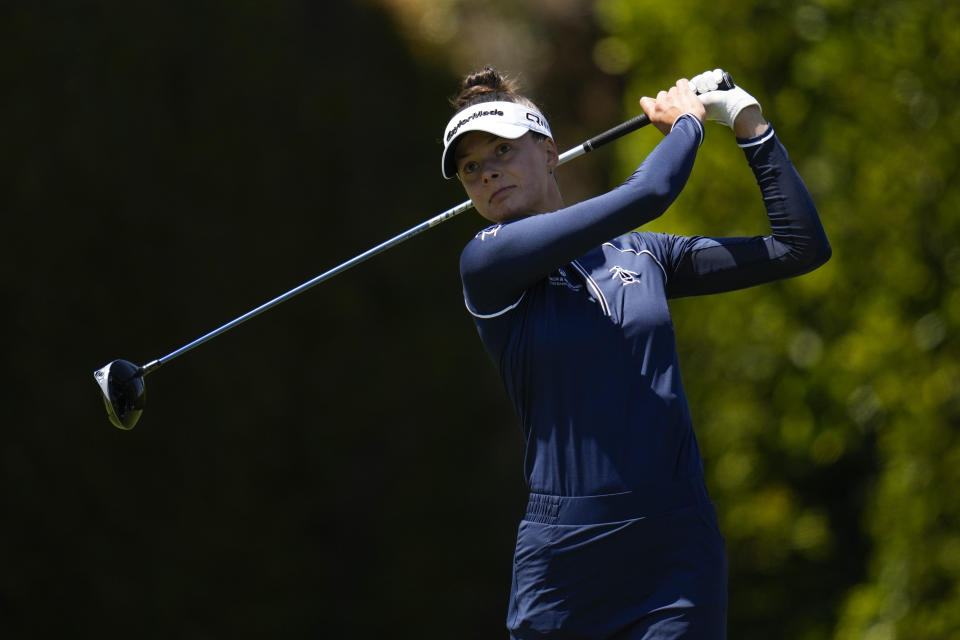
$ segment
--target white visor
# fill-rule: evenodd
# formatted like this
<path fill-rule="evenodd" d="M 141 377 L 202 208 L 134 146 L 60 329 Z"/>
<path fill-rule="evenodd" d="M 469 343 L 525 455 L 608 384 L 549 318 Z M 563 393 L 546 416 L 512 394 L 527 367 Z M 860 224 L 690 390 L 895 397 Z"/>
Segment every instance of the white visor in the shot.
<path fill-rule="evenodd" d="M 552 139 L 552 134 L 546 119 L 537 109 L 513 102 L 497 101 L 475 104 L 455 114 L 446 127 L 444 134 L 444 149 L 442 157 L 442 175 L 449 180 L 457 174 L 456 160 L 454 153 L 458 142 L 467 133 L 474 131 L 484 131 L 503 138 L 514 139 L 521 137 L 528 131 L 533 131 L 544 135 Z"/>

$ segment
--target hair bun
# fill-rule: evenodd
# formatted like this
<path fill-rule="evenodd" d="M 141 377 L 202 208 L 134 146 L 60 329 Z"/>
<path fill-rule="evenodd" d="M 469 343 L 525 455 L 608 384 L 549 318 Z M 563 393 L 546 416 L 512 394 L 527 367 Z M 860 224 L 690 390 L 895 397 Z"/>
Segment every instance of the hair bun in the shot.
<path fill-rule="evenodd" d="M 470 73 L 463 80 L 460 93 L 451 101 L 455 109 L 459 110 L 473 103 L 503 99 L 506 95 L 515 95 L 517 87 L 515 82 L 490 66 L 486 66 L 481 70 Z"/>

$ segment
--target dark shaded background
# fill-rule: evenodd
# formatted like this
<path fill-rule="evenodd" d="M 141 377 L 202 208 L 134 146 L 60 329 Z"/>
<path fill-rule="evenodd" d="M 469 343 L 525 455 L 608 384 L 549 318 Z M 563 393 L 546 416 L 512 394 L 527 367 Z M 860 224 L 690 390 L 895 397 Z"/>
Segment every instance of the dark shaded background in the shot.
<path fill-rule="evenodd" d="M 0 630 L 6 637 L 77 636 L 177 637 L 302 636 L 385 637 L 404 629 L 433 637 L 484 637 L 502 634 L 514 531 L 523 505 L 520 434 L 463 305 L 456 266 L 460 248 L 481 224 L 468 213 L 179 358 L 148 378 L 148 409 L 132 433 L 110 427 L 91 373 L 118 356 L 141 364 L 167 353 L 253 307 L 464 199 L 458 186 L 439 179 L 439 138 L 455 83 L 445 71 L 411 62 L 384 16 L 360 2 L 168 3 L 75 2 L 3 10 L 5 264 L 3 481 L 5 561 L 0 576 Z"/>

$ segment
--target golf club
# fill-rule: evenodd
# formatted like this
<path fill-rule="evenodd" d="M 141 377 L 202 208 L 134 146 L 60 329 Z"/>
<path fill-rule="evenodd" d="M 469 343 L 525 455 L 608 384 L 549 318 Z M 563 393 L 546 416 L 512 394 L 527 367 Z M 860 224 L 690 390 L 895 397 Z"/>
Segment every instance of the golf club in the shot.
<path fill-rule="evenodd" d="M 467 200 L 362 253 L 240 316 L 166 355 L 139 367 L 128 360 L 119 359 L 111 362 L 94 372 L 94 377 L 100 387 L 110 422 L 120 429 L 129 430 L 135 426 L 145 407 L 145 376 L 171 360 L 215 337 L 286 301 L 332 277 L 369 259 L 374 256 L 450 219 L 472 207 L 472 200 Z M 645 114 L 641 114 L 614 127 L 561 154 L 558 161 L 558 166 L 649 124 L 649 120 Z M 734 88 L 734 82 L 729 73 L 724 72 L 720 89 L 727 90 Z"/>

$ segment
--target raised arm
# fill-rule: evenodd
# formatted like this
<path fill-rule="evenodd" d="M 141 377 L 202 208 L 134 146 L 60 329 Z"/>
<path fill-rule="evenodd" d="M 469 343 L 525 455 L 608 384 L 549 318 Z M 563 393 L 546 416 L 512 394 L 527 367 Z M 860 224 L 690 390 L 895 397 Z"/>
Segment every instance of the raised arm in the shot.
<path fill-rule="evenodd" d="M 594 247 L 660 216 L 680 193 L 690 173 L 703 133 L 702 125 L 698 118 L 688 115 L 677 120 L 673 129 L 636 170 L 621 186 L 595 198 L 549 213 L 537 215 L 493 226 L 478 234 L 466 247 L 461 255 L 460 268 L 467 302 L 473 312 L 480 314 L 495 313 L 516 302 L 525 290 L 557 268 L 579 257 Z"/>
<path fill-rule="evenodd" d="M 713 293 L 737 289 L 806 273 L 825 263 L 831 256 L 830 246 L 811 197 L 772 128 L 763 117 L 758 101 L 740 87 L 727 91 L 715 91 L 723 73 L 718 69 L 695 76 L 691 81 L 706 108 L 706 118 L 732 128 L 759 185 L 771 228 L 771 235 L 748 238 L 677 238 L 670 251 L 670 273 L 667 294 L 674 297 Z"/>
<path fill-rule="evenodd" d="M 747 238 L 685 238 L 675 249 L 668 285 L 668 295 L 675 297 L 706 294 L 738 289 L 806 273 L 825 263 L 831 257 L 831 248 L 811 197 L 772 128 L 767 128 L 766 132 L 758 136 L 738 140 L 760 188 L 771 231 L 770 235 Z"/>

